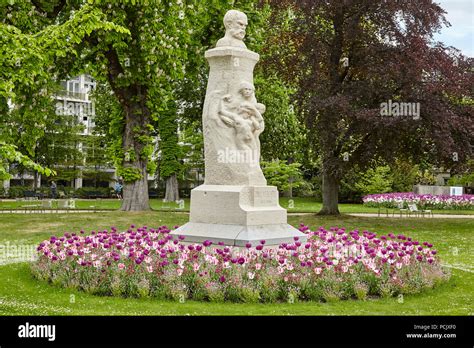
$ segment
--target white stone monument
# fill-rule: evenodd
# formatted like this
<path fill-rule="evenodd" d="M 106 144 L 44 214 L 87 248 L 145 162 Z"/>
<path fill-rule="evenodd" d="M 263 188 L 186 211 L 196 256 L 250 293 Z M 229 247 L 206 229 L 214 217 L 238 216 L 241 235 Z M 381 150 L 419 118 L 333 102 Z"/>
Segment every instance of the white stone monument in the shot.
<path fill-rule="evenodd" d="M 267 245 L 275 245 L 284 242 L 292 242 L 295 236 L 302 241 L 306 240 L 306 236 L 295 228 L 287 224 L 287 211 L 279 206 L 277 187 L 268 185 L 260 167 L 260 148 L 259 135 L 264 129 L 264 120 L 265 106 L 257 102 L 254 94 L 253 71 L 260 55 L 247 49 L 243 40 L 247 23 L 247 16 L 240 11 L 230 10 L 225 14 L 224 21 L 226 30 L 225 37 L 217 42 L 216 48 L 208 50 L 205 54 L 210 66 L 209 78 L 203 112 L 203 125 L 205 156 L 205 183 L 191 191 L 190 222 L 175 230 L 172 234 L 185 236 L 186 242 L 200 242 L 209 240 L 215 243 L 222 242 L 227 245 L 244 246 L 248 243 L 255 245 L 264 239 Z"/>

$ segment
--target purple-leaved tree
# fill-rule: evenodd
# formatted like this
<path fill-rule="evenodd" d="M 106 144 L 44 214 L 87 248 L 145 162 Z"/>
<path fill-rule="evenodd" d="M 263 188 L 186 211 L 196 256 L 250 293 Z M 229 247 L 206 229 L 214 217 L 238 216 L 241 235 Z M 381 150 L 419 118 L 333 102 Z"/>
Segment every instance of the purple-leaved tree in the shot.
<path fill-rule="evenodd" d="M 273 40 L 282 48 L 266 61 L 270 68 L 278 70 L 287 82 L 298 87 L 297 102 L 309 132 L 313 152 L 321 161 L 323 207 L 319 214 L 338 214 L 338 189 L 341 178 L 355 163 L 362 168 L 375 159 L 382 159 L 389 162 L 401 157 L 416 160 L 427 159 L 440 166 L 451 168 L 462 165 L 473 153 L 474 122 L 473 111 L 473 60 L 465 57 L 457 50 L 433 41 L 433 34 L 444 25 L 449 25 L 444 17 L 445 11 L 431 0 L 400 1 L 346 0 L 271 0 L 274 11 L 271 19 L 275 28 Z"/>

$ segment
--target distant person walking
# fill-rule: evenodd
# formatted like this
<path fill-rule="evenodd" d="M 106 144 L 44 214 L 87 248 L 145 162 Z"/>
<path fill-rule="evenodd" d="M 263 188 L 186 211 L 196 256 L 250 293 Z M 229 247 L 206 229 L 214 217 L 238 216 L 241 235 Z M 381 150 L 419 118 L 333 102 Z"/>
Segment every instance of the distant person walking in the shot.
<path fill-rule="evenodd" d="M 57 195 L 57 186 L 54 180 L 53 182 L 52 180 L 50 188 L 51 192 L 51 197 L 54 199 L 56 199 Z"/>
<path fill-rule="evenodd" d="M 122 199 L 123 197 L 122 198 L 122 193 L 123 185 L 120 184 L 120 182 L 116 182 L 114 186 L 115 193 L 118 199 Z"/>

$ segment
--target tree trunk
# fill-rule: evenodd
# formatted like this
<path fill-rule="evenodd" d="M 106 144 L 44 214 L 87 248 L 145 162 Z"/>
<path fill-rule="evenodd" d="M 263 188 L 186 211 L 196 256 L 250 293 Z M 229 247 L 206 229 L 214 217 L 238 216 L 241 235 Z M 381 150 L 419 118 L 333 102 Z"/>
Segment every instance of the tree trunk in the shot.
<path fill-rule="evenodd" d="M 150 111 L 146 105 L 148 92 L 146 87 L 137 83 L 132 83 L 127 86 L 121 86 L 116 83 L 120 75 L 124 74 L 124 69 L 122 68 L 118 54 L 114 47 L 110 43 L 109 50 L 104 53 L 109 62 L 108 71 L 108 79 L 110 84 L 116 95 L 124 113 L 125 121 L 125 127 L 122 138 L 122 146 L 126 155 L 122 164 L 124 169 L 132 168 L 133 170 L 137 170 L 141 177 L 137 180 L 131 181 L 124 177 L 123 198 L 121 210 L 126 211 L 145 211 L 150 210 L 149 202 L 147 165 L 148 159 L 142 154 L 147 143 L 141 139 L 148 137 L 150 133 L 147 126 L 150 120 Z M 92 37 L 91 42 L 97 45 L 97 40 Z M 137 32 L 133 31 L 132 34 L 136 36 Z"/>
<path fill-rule="evenodd" d="M 294 177 L 289 177 L 288 182 L 290 186 L 289 187 L 289 188 L 282 193 L 283 197 L 292 198 L 293 198 L 293 187 L 292 185 L 294 181 Z M 289 165 L 295 162 L 294 161 L 294 160 L 291 156 L 289 159 L 288 157 L 287 164 Z"/>
<path fill-rule="evenodd" d="M 33 189 L 35 192 L 38 188 L 38 184 L 37 186 L 39 173 L 36 171 L 34 171 L 33 178 Z"/>
<path fill-rule="evenodd" d="M 282 194 L 283 197 L 289 198 L 293 198 L 293 189 L 294 188 L 290 187 L 288 189 L 283 191 Z M 292 183 L 293 178 L 291 178 L 293 177 L 289 178 L 289 182 Z"/>
<path fill-rule="evenodd" d="M 148 192 L 148 184 L 147 179 L 146 168 L 143 168 L 145 173 L 141 179 L 133 182 L 125 182 L 123 189 L 123 196 L 122 205 L 120 210 L 125 211 L 145 211 L 150 210 Z"/>
<path fill-rule="evenodd" d="M 317 215 L 339 215 L 340 213 L 338 209 L 338 187 L 339 183 L 337 179 L 327 171 L 326 172 L 323 167 L 322 186 L 322 191 L 323 205 L 321 209 Z"/>
<path fill-rule="evenodd" d="M 148 190 L 148 180 L 147 165 L 148 159 L 143 157 L 142 154 L 145 144 L 139 141 L 139 136 L 148 135 L 149 133 L 145 126 L 148 122 L 148 109 L 143 104 L 125 104 L 125 116 L 126 120 L 123 138 L 123 148 L 128 154 L 124 160 L 123 164 L 124 168 L 132 168 L 139 171 L 141 178 L 134 181 L 128 181 L 124 177 L 123 196 L 121 211 L 145 211 L 150 210 Z"/>
<path fill-rule="evenodd" d="M 171 176 L 166 179 L 166 188 L 164 201 L 167 202 L 175 202 L 179 200 L 179 189 L 178 182 L 176 174 L 172 174 Z"/>

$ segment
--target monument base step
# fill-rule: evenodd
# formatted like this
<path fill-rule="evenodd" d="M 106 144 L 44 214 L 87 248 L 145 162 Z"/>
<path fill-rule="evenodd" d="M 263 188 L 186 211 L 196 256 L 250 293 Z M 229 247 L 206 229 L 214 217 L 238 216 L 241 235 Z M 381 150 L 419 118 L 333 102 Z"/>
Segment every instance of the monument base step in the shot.
<path fill-rule="evenodd" d="M 304 242 L 307 240 L 307 235 L 301 232 L 293 226 L 285 224 L 249 225 L 233 225 L 189 222 L 170 233 L 175 236 L 181 235 L 185 237 L 184 242 L 189 242 L 200 243 L 206 240 L 212 241 L 215 244 L 221 242 L 226 245 L 244 247 L 248 242 L 253 246 L 258 245 L 261 240 L 266 240 L 265 246 L 272 245 L 278 245 L 282 243 L 294 243 L 294 237 L 299 237 L 299 241 Z"/>

